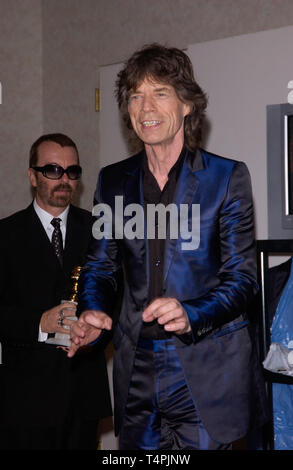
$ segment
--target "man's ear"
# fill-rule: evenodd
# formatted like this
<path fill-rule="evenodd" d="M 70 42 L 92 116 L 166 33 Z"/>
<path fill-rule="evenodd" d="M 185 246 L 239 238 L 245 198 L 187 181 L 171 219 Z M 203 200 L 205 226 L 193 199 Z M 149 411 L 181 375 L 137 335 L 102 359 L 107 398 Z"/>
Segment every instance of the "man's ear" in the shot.
<path fill-rule="evenodd" d="M 37 185 L 37 181 L 35 171 L 31 168 L 29 168 L 28 171 L 28 176 L 32 186 L 34 189 Z"/>
<path fill-rule="evenodd" d="M 191 114 L 191 113 L 193 110 L 193 105 L 190 103 L 186 102 L 185 104 L 184 102 L 184 117 L 185 117 L 190 114 Z"/>

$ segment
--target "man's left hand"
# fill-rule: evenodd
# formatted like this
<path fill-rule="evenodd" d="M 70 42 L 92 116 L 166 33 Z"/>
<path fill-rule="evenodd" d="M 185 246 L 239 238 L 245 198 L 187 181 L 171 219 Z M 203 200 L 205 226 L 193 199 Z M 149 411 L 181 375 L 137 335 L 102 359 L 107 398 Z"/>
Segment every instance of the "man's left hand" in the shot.
<path fill-rule="evenodd" d="M 143 312 L 142 317 L 144 322 L 150 322 L 157 318 L 158 323 L 164 326 L 164 329 L 168 332 L 173 332 L 179 335 L 190 332 L 191 329 L 187 313 L 186 312 L 179 301 L 174 298 L 156 298 Z"/>

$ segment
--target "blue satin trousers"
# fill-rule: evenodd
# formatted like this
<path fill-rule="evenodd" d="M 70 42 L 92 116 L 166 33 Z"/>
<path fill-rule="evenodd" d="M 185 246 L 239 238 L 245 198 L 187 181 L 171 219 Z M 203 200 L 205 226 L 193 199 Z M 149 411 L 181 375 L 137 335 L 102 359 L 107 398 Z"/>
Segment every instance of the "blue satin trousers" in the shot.
<path fill-rule="evenodd" d="M 154 449 L 177 450 L 181 449 L 206 450 L 230 449 L 230 445 L 222 444 L 211 439 L 200 418 L 186 382 L 173 340 L 155 340 L 140 338 L 136 352 L 135 360 L 126 409 L 120 434 L 120 450 L 147 450 Z"/>

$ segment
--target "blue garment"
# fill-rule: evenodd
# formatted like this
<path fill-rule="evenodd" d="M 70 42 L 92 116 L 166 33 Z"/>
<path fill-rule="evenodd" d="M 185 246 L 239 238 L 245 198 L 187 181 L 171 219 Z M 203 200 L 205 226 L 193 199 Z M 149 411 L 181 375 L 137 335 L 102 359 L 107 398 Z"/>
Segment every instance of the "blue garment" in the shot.
<path fill-rule="evenodd" d="M 185 379 L 173 339 L 161 340 L 154 340 L 147 338 L 139 338 L 136 355 L 128 397 L 125 415 L 120 435 L 120 450 L 149 450 L 153 449 L 178 450 L 188 449 L 199 450 L 225 450 L 232 447 L 228 444 L 224 445 L 211 439 L 202 422 L 197 411 Z"/>
<path fill-rule="evenodd" d="M 188 208 L 189 223 L 180 224 L 177 238 L 167 237 L 165 249 L 162 297 L 178 299 L 188 315 L 191 331 L 189 339 L 175 334 L 173 338 L 186 381 L 205 427 L 214 440 L 229 443 L 244 437 L 251 428 L 262 425 L 267 419 L 263 378 L 246 310 L 257 290 L 253 208 L 249 173 L 245 164 L 217 156 L 198 149 L 195 153 L 187 150 L 178 179 L 174 199 L 177 209 Z M 136 347 L 142 328 L 142 314 L 149 302 L 149 245 L 147 235 L 143 230 L 140 236 L 126 236 L 125 229 L 133 224 L 133 217 L 126 210 L 121 217 L 120 205 L 122 200 L 124 208 L 144 208 L 142 166 L 144 152 L 101 169 L 94 201 L 95 205 L 106 208 L 111 217 L 111 229 L 113 237 L 92 238 L 87 261 L 79 280 L 79 310 L 100 310 L 110 315 L 117 293 L 117 276 L 122 270 L 124 277 L 122 305 L 118 321 L 114 318 L 113 344 L 115 349 L 113 372 L 115 431 L 117 435 L 123 423 L 129 388 L 136 356 Z M 199 245 L 194 246 L 186 236 L 193 229 L 200 229 Z M 200 207 L 200 220 L 193 216 L 193 206 Z M 92 232 L 102 221 L 97 213 Z"/>
<path fill-rule="evenodd" d="M 274 430 L 274 448 L 277 450 L 293 450 L 293 385 L 277 383 L 273 383 L 272 392 L 273 390 L 273 408 Z M 290 275 L 286 285 L 283 291 L 272 323 L 271 332 L 271 342 L 276 342 L 288 348 L 289 342 L 293 340 L 293 260 L 292 258 Z"/>

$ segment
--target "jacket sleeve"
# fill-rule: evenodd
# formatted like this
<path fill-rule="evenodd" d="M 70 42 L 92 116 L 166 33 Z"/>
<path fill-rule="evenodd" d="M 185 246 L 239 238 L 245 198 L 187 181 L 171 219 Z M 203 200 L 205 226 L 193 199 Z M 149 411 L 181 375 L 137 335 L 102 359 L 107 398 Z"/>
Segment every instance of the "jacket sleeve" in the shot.
<path fill-rule="evenodd" d="M 117 295 L 119 291 L 119 284 L 121 269 L 121 265 L 118 246 L 114 237 L 96 239 L 94 235 L 94 227 L 92 231 L 92 236 L 86 263 L 82 271 L 79 279 L 78 296 L 78 314 L 85 310 L 99 310 L 111 315 L 116 302 Z M 104 204 L 101 197 L 102 191 L 102 174 L 103 170 L 101 170 L 94 198 L 94 207 L 98 204 Z M 94 223 L 98 219 L 93 217 Z"/>
<path fill-rule="evenodd" d="M 244 313 L 247 306 L 257 292 L 257 278 L 256 255 L 254 233 L 254 217 L 250 176 L 245 163 L 237 162 L 233 169 L 224 199 L 221 206 L 219 217 L 219 238 L 221 258 L 221 264 L 218 274 L 218 285 L 200 298 L 183 301 L 182 304 L 188 315 L 192 331 L 193 339 L 196 341 L 202 335 L 236 318 L 242 313 Z"/>

